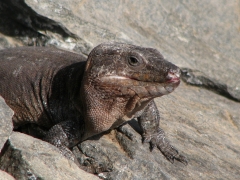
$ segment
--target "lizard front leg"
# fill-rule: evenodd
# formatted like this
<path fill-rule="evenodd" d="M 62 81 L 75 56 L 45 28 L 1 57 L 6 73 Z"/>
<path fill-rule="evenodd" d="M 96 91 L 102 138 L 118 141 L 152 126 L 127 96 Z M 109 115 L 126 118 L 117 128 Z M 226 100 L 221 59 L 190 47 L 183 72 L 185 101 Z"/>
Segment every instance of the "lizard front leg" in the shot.
<path fill-rule="evenodd" d="M 52 127 L 48 132 L 43 140 L 44 140 L 52 144 L 58 148 L 64 156 L 71 160 L 76 162 L 75 156 L 73 154 L 69 149 L 70 148 L 77 144 L 81 139 L 83 136 L 83 125 L 80 125 L 80 123 L 72 121 L 68 120 L 70 121 L 64 121 L 57 124 Z"/>
<path fill-rule="evenodd" d="M 64 121 L 57 124 L 52 127 L 48 132 L 43 140 L 44 140 L 52 144 L 57 147 L 60 151 L 62 155 L 63 155 L 67 158 L 73 161 L 82 169 L 90 173 L 94 173 L 107 172 L 111 171 L 111 167 L 110 167 L 105 164 L 100 164 L 93 159 L 90 158 L 85 160 L 83 163 L 79 162 L 77 158 L 74 154 L 69 148 L 73 147 L 74 146 L 78 143 L 80 142 L 84 135 L 84 129 L 85 127 L 83 122 L 76 122 L 69 120 L 71 121 Z M 81 153 L 80 152 L 80 151 L 75 148 L 75 152 Z"/>
<path fill-rule="evenodd" d="M 185 165 L 187 165 L 187 161 L 185 157 L 178 153 L 178 150 L 173 147 L 165 136 L 165 134 L 163 130 L 159 127 L 160 117 L 158 110 L 154 101 L 153 100 L 148 103 L 148 104 L 141 115 L 138 118 L 139 125 L 140 125 L 143 131 L 143 142 L 149 142 L 151 146 L 151 148 L 157 147 L 168 160 L 172 163 L 176 160 L 184 164 Z"/>

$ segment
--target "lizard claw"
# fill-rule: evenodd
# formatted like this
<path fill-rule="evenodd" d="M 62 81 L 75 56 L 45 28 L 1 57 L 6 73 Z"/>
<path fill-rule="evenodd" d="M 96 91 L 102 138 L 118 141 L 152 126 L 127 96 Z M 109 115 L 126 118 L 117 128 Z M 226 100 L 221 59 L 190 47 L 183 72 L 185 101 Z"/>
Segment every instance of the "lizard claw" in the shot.
<path fill-rule="evenodd" d="M 187 161 L 186 157 L 180 154 L 179 153 L 178 157 L 174 157 L 176 160 L 182 163 L 186 166 L 188 165 L 188 161 Z"/>
<path fill-rule="evenodd" d="M 188 165 L 188 161 L 187 161 L 186 157 L 178 153 L 178 151 L 172 147 L 173 149 L 171 150 L 176 150 L 174 151 L 178 154 L 173 154 L 175 155 L 168 153 L 162 152 L 163 154 L 167 159 L 169 161 L 172 163 L 174 163 L 174 160 L 176 160 L 184 164 L 185 166 Z"/>
<path fill-rule="evenodd" d="M 179 154 L 178 150 L 174 148 L 166 138 L 164 133 L 163 130 L 159 129 L 158 132 L 150 135 L 145 134 L 143 135 L 144 139 L 143 142 L 149 142 L 150 144 L 150 150 L 152 151 L 154 147 L 158 147 L 158 148 L 166 158 L 166 159 L 172 163 L 176 160 L 186 165 L 188 164 L 186 157 L 180 154 Z"/>

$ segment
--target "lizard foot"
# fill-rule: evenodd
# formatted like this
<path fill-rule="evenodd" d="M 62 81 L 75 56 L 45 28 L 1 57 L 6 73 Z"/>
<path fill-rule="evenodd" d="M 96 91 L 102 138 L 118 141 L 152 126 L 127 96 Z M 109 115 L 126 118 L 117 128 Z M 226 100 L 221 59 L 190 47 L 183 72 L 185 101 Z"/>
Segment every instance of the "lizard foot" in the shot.
<path fill-rule="evenodd" d="M 79 167 L 84 170 L 90 173 L 94 174 L 98 174 L 104 172 L 109 172 L 113 171 L 113 166 L 112 162 L 108 159 L 108 157 L 104 155 L 105 154 L 101 151 L 97 153 L 92 153 L 91 149 L 84 153 L 83 154 L 82 147 L 85 145 L 79 144 L 78 145 L 78 146 L 73 147 L 73 153 L 75 156 L 78 162 Z M 96 154 L 100 156 L 95 157 L 94 154 Z M 88 154 L 89 152 L 90 152 L 90 154 Z M 95 148 L 94 150 L 96 150 Z M 100 157 L 102 158 L 99 158 Z"/>
<path fill-rule="evenodd" d="M 87 172 L 89 172 L 94 174 L 98 174 L 104 172 L 110 172 L 114 169 L 111 168 L 113 167 L 108 164 L 103 163 L 99 163 L 95 161 L 95 160 L 91 158 L 88 158 L 84 160 L 83 165 L 84 166 L 85 166 Z"/>
<path fill-rule="evenodd" d="M 131 141 L 135 141 L 136 139 L 136 138 L 133 132 L 133 128 L 128 124 L 123 124 L 125 125 L 121 125 L 121 126 L 117 128 L 117 132 L 118 131 L 122 133 L 128 137 Z"/>
<path fill-rule="evenodd" d="M 180 154 L 179 154 L 178 150 L 173 147 L 170 143 L 165 136 L 165 134 L 163 130 L 159 128 L 157 132 L 153 134 L 144 134 L 143 137 L 143 142 L 146 143 L 146 142 L 150 143 L 151 147 L 151 151 L 154 147 L 157 147 L 167 159 L 168 160 L 172 163 L 174 163 L 174 160 L 176 160 L 186 165 L 188 164 L 186 157 Z"/>

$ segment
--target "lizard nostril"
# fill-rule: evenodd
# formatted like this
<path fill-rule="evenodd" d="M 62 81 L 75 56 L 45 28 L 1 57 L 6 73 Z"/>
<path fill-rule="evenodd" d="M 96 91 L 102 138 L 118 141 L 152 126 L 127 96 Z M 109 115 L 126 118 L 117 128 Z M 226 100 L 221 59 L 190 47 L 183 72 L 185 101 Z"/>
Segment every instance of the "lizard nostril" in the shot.
<path fill-rule="evenodd" d="M 167 82 L 172 83 L 179 83 L 180 82 L 180 78 L 181 72 L 179 68 L 175 68 L 177 69 L 172 69 L 168 72 L 167 77 Z"/>
<path fill-rule="evenodd" d="M 176 68 L 178 69 L 170 70 L 168 73 L 168 78 L 172 79 L 173 78 L 180 78 L 181 72 L 180 68 Z"/>

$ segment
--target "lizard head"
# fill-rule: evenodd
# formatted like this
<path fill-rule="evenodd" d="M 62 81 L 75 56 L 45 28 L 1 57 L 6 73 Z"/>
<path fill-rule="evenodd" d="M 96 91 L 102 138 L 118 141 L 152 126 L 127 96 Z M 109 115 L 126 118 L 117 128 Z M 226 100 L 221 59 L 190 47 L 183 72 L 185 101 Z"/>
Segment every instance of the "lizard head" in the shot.
<path fill-rule="evenodd" d="M 81 97 L 86 104 L 84 105 L 86 112 L 86 129 L 93 134 L 107 130 L 107 129 L 117 127 L 125 121 L 135 117 L 136 113 L 141 111 L 153 98 L 162 96 L 170 93 L 179 85 L 180 69 L 171 63 L 165 60 L 158 50 L 120 43 L 106 43 L 98 46 L 92 50 L 88 57 L 85 69 L 81 93 Z M 90 136 L 88 133 L 86 137 Z"/>
<path fill-rule="evenodd" d="M 178 67 L 164 59 L 160 52 L 155 49 L 137 46 L 121 43 L 106 43 L 100 45 L 93 49 L 89 56 L 86 68 L 89 80 L 92 82 L 94 81 L 95 86 L 98 90 L 103 91 L 109 92 L 113 94 L 125 96 L 132 95 L 134 94 L 141 98 L 153 98 L 168 94 L 172 92 L 180 83 L 180 70 Z"/>

